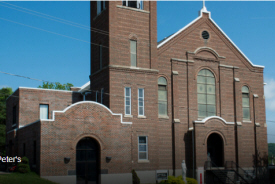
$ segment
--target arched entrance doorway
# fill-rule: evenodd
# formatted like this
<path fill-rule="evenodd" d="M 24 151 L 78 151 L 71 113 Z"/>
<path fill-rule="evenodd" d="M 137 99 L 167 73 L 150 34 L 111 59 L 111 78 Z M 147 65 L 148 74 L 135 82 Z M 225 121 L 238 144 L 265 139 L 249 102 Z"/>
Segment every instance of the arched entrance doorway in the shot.
<path fill-rule="evenodd" d="M 99 146 L 98 142 L 91 138 L 87 137 L 82 139 L 77 143 L 76 150 L 76 166 L 77 184 L 98 184 L 99 172 L 99 157 L 100 153 Z"/>
<path fill-rule="evenodd" d="M 224 163 L 224 148 L 223 141 L 222 137 L 218 134 L 217 133 L 213 133 L 208 137 L 207 142 L 207 154 L 210 158 L 213 164 L 212 166 L 215 167 L 223 167 Z"/>

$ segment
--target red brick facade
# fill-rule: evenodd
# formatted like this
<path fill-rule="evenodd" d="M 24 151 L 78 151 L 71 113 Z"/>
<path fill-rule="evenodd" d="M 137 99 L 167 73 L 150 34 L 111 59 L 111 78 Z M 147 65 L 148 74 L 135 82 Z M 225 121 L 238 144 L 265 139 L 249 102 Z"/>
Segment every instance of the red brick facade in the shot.
<path fill-rule="evenodd" d="M 122 6 L 122 2 L 105 1 L 105 7 L 101 13 L 97 14 L 97 1 L 91 1 L 91 37 L 91 68 L 90 83 L 91 99 L 104 105 L 91 101 L 83 102 L 83 95 L 76 89 L 72 92 L 24 88 L 20 88 L 13 94 L 19 98 L 11 96 L 7 102 L 7 144 L 10 140 L 15 145 L 6 153 L 21 156 L 24 142 L 27 149 L 26 155 L 34 167 L 41 176 L 60 176 L 75 175 L 76 169 L 76 145 L 83 137 L 89 137 L 97 141 L 100 149 L 99 165 L 98 169 L 102 176 L 98 183 L 108 183 L 106 177 L 115 178 L 115 174 L 130 174 L 132 169 L 136 170 L 141 179 L 142 183 L 154 183 L 156 170 L 169 170 L 171 174 L 180 175 L 182 159 L 186 162 L 189 177 L 193 177 L 193 168 L 203 167 L 208 158 L 208 139 L 210 135 L 218 135 L 223 144 L 222 156 L 223 166 L 226 161 L 234 161 L 244 168 L 252 168 L 255 150 L 259 151 L 262 155 L 267 154 L 267 135 L 265 117 L 265 104 L 263 88 L 263 67 L 252 64 L 246 57 L 211 19 L 210 12 L 202 11 L 199 17 L 183 29 L 157 44 L 156 2 L 150 1 L 143 2 L 143 10 Z M 207 69 L 215 76 L 215 116 L 199 118 L 198 98 L 197 89 L 198 73 L 203 69 Z M 159 116 L 158 103 L 158 77 L 164 77 L 167 81 L 167 116 Z M 249 90 L 249 105 L 250 119 L 243 119 L 242 86 L 247 86 Z M 146 136 L 148 159 L 139 159 L 139 136 Z M 39 120 L 39 104 L 49 104 L 49 120 Z M 131 67 L 130 46 L 130 40 L 135 40 L 137 44 L 136 57 L 137 65 Z M 131 88 L 131 113 L 126 115 L 125 108 L 125 87 Z M 138 88 L 144 89 L 144 115 L 139 115 Z M 13 128 L 13 107 L 16 107 L 18 120 Z M 36 164 L 34 164 L 33 143 L 34 139 L 36 144 Z M 208 31 L 209 39 L 202 38 L 202 31 Z M 70 163 L 64 163 L 64 157 L 70 157 Z M 106 161 L 106 157 L 112 157 L 110 161 Z"/>

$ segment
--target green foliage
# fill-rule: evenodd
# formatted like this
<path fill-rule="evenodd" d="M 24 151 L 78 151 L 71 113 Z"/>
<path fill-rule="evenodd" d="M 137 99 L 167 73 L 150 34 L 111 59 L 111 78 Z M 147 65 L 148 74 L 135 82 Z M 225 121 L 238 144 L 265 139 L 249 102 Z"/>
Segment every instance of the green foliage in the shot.
<path fill-rule="evenodd" d="M 63 90 L 70 90 L 70 88 L 74 86 L 74 85 L 70 83 L 64 84 L 58 83 L 60 82 L 51 83 L 47 82 L 43 82 L 43 84 L 41 87 L 39 84 L 38 88 L 52 89 Z"/>
<path fill-rule="evenodd" d="M 138 177 L 136 172 L 134 171 L 136 170 L 132 170 L 132 178 L 133 184 L 140 184 L 140 180 L 139 177 Z"/>
<path fill-rule="evenodd" d="M 172 176 L 168 176 L 168 180 L 164 181 L 166 180 L 161 181 L 159 184 L 184 184 L 186 183 L 182 180 L 182 176 L 181 175 L 177 177 Z M 192 178 L 188 178 L 188 177 L 186 178 L 187 184 L 198 184 L 198 182 L 194 179 Z"/>
<path fill-rule="evenodd" d="M 29 159 L 27 157 L 23 157 L 22 156 L 21 161 L 20 163 L 27 164 L 29 164 Z"/>
<path fill-rule="evenodd" d="M 273 156 L 271 155 L 275 156 L 275 143 L 268 143 L 268 155 Z"/>
<path fill-rule="evenodd" d="M 4 88 L 0 89 L 0 156 L 5 156 L 5 142 L 6 134 L 5 136 L 6 128 L 6 100 L 13 92 L 12 93 L 12 88 L 6 87 L 8 88 Z"/>
<path fill-rule="evenodd" d="M 6 100 L 12 93 L 12 88 L 6 87 L 8 88 L 4 88 L 0 89 L 0 124 L 5 125 L 6 123 Z"/>
<path fill-rule="evenodd" d="M 272 156 L 274 157 L 273 162 L 275 162 L 275 143 L 268 143 L 268 161 L 270 165 L 272 161 L 271 162 Z"/>
<path fill-rule="evenodd" d="M 26 157 L 24 157 L 22 158 L 20 163 L 18 163 L 18 167 L 17 168 L 18 172 L 23 173 L 29 173 L 30 172 L 29 159 Z"/>
<path fill-rule="evenodd" d="M 175 177 L 173 176 L 168 176 L 168 180 L 164 181 L 166 180 L 161 181 L 159 184 L 184 184 L 186 183 L 182 180 L 182 176 Z"/>
<path fill-rule="evenodd" d="M 197 180 L 193 178 L 186 178 L 187 182 L 187 184 L 198 184 Z"/>
<path fill-rule="evenodd" d="M 5 153 L 5 144 L 6 130 L 6 125 L 0 124 L 0 156 L 6 156 Z"/>

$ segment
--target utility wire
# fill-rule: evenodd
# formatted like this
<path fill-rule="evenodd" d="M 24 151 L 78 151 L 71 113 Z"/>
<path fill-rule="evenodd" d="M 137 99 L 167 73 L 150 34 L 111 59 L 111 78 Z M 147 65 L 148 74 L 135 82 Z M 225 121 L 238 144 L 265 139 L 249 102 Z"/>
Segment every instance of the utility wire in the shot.
<path fill-rule="evenodd" d="M 65 35 L 50 31 L 40 28 L 39 28 L 32 26 L 21 23 L 7 19 L 3 18 L 0 18 L 1 19 L 5 21 L 11 22 L 14 23 L 25 26 L 35 29 L 39 30 L 53 34 L 65 37 L 76 40 L 88 43 L 99 46 L 99 44 L 91 43 L 91 42 L 79 39 Z M 105 47 L 107 46 L 103 46 L 101 47 Z"/>
<path fill-rule="evenodd" d="M 60 18 L 29 9 L 14 5 L 9 3 L 3 2 L 1 3 L 4 4 L 16 7 L 16 8 L 11 7 L 3 5 L 0 4 L 0 6 L 2 6 L 13 9 L 19 11 L 29 14 L 47 19 L 61 23 L 62 23 L 73 26 L 79 28 L 87 30 L 91 32 L 93 32 L 109 36 L 109 32 L 95 28 L 87 26 L 77 23 Z M 112 49 L 118 52 L 119 53 L 115 58 L 120 61 L 120 57 L 126 53 L 116 48 L 127 47 L 126 43 L 127 44 L 129 40 L 127 37 L 123 38 L 122 36 L 112 36 L 112 38 L 114 38 L 119 39 L 114 42 L 117 44 L 116 47 L 110 46 L 112 47 L 105 46 L 101 44 L 102 46 L 103 47 Z M 143 41 L 145 40 L 138 39 L 137 42 L 140 46 L 150 48 L 150 43 L 147 41 Z M 54 34 L 67 37 L 75 40 L 82 41 L 84 40 L 82 40 L 68 36 L 57 33 L 51 31 L 45 30 L 38 28 L 39 30 L 48 32 Z M 146 59 L 146 57 L 144 53 L 146 53 L 145 49 L 140 49 L 139 59 L 142 60 Z M 99 46 L 100 45 L 96 43 L 88 42 L 88 43 Z M 30 12 L 22 11 L 25 10 L 30 11 Z M 24 10 L 15 9 L 20 8 Z M 25 24 L 19 23 L 23 26 Z M 31 26 L 33 28 L 38 29 L 33 26 Z M 123 40 L 126 42 L 121 42 L 121 40 Z M 29 13 L 31 12 L 35 12 L 33 13 Z M 26 26 L 30 27 L 28 25 L 26 25 Z M 7 18 L 6 21 L 8 21 L 8 20 Z M 13 21 L 11 20 L 9 20 L 9 21 Z M 15 23 L 15 21 L 12 22 Z M 40 15 L 35 15 L 38 14 Z M 88 41 L 83 41 L 86 42 Z"/>
<path fill-rule="evenodd" d="M 8 5 L 23 9 L 28 11 L 35 12 L 33 13 L 31 13 L 6 6 L 0 4 L 0 6 L 2 6 L 26 13 L 30 14 L 44 18 L 62 23 L 66 24 L 83 29 L 96 32 L 102 34 L 108 35 L 110 34 L 106 31 L 105 31 L 87 26 L 77 23 L 63 19 L 53 16 L 36 11 L 18 6 L 8 3 L 4 2 L 0 2 Z M 14 23 L 25 26 L 42 31 L 61 36 L 91 44 L 97 46 L 101 46 L 105 48 L 108 48 L 113 49 L 119 53 L 120 54 L 117 54 L 115 58 L 118 60 L 120 60 L 121 55 L 126 53 L 116 48 L 116 47 L 111 46 L 113 47 L 104 46 L 104 45 L 91 42 L 83 40 L 69 36 L 51 31 L 50 31 L 32 26 L 28 25 L 18 22 L 3 18 L 0 18 L 0 19 Z M 112 36 L 112 38 L 117 38 L 119 39 L 116 43 L 119 44 L 119 47 L 125 47 L 125 44 L 124 44 L 120 41 L 119 40 L 123 40 L 124 39 L 120 36 Z M 146 59 L 145 53 L 145 49 L 142 49 L 140 52 L 139 59 L 142 60 Z M 140 45 L 151 47 L 149 43 L 141 40 L 137 40 Z M 127 39 L 126 37 L 125 40 L 129 41 L 128 37 Z M 38 15 L 34 14 L 35 13 L 40 14 L 42 15 Z M 47 18 L 50 17 L 52 18 Z M 59 20 L 54 20 L 57 19 Z M 85 27 L 87 28 L 82 28 Z M 242 70 L 244 69 L 239 69 Z"/>
<path fill-rule="evenodd" d="M 24 26 L 28 27 L 42 31 L 46 32 L 60 36 L 61 36 L 75 40 L 91 44 L 99 47 L 100 45 L 103 48 L 108 48 L 112 49 L 117 52 L 116 56 L 116 60 L 121 60 L 120 58 L 125 52 L 120 49 L 119 48 L 125 46 L 125 43 L 124 46 L 122 42 L 116 42 L 119 44 L 118 47 L 118 48 L 111 46 L 112 47 L 104 46 L 104 45 L 91 42 L 69 36 L 62 34 L 51 31 L 50 31 L 40 28 L 32 26 L 18 22 L 3 18 L 0 17 L 0 19 L 6 21 L 10 22 Z M 146 56 L 143 54 L 142 53 L 142 52 L 145 53 L 145 49 L 142 49 L 140 56 L 140 60 L 144 60 Z M 141 43 L 141 41 L 138 41 L 138 43 Z M 150 47 L 149 45 L 146 46 Z"/>
<path fill-rule="evenodd" d="M 44 18 L 50 20 L 65 24 L 79 28 L 87 30 L 91 32 L 93 32 L 109 36 L 109 33 L 110 32 L 99 29 L 91 27 L 74 22 L 70 21 L 57 17 L 46 14 L 40 12 L 25 8 L 8 3 L 4 2 L 1 3 L 3 3 L 23 9 L 28 11 L 35 12 L 35 13 L 32 13 L 21 10 L 11 7 L 3 5 L 0 4 L 0 6 L 6 7 L 12 9 L 19 11 L 36 16 Z M 130 39 L 126 38 L 122 38 L 121 36 L 112 36 L 112 38 L 118 38 L 119 40 L 123 40 L 123 39 L 128 41 Z M 148 45 L 148 42 L 142 41 L 143 40 L 138 40 L 138 43 L 145 44 L 143 45 Z M 122 42 L 116 42 L 120 44 Z M 38 14 L 42 14 L 40 15 L 36 15 Z M 37 14 L 35 14 L 36 12 Z M 48 18 L 49 17 L 51 18 Z"/>
<path fill-rule="evenodd" d="M 45 82 L 51 83 L 53 83 L 45 80 L 37 79 L 33 78 L 20 75 L 9 73 L 1 71 L 0 72 L 1 73 L 8 75 L 19 77 L 28 79 L 33 80 Z"/>
<path fill-rule="evenodd" d="M 110 34 L 106 31 L 98 29 L 84 25 L 70 21 L 56 17 L 46 14 L 35 11 L 25 8 L 8 3 L 2 2 L 0 2 L 0 3 L 4 3 L 19 8 L 27 10 L 27 11 L 22 10 L 7 6 L 3 5 L 0 4 L 0 6 L 6 7 L 18 11 L 29 14 L 40 17 L 50 20 L 65 24 L 79 28 L 87 30 L 92 31 L 103 34 L 108 35 Z M 32 13 L 26 11 L 36 12 L 34 13 Z M 36 15 L 39 14 L 42 14 L 40 15 Z M 51 18 L 48 18 L 49 17 Z"/>

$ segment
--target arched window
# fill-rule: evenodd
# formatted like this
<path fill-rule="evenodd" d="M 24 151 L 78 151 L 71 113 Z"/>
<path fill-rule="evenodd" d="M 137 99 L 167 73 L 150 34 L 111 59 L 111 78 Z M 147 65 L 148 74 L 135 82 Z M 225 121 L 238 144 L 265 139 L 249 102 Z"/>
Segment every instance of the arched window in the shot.
<path fill-rule="evenodd" d="M 163 116 L 167 116 L 167 81 L 164 77 L 160 77 L 158 80 L 158 105 L 159 115 Z"/>
<path fill-rule="evenodd" d="M 247 86 L 243 86 L 242 89 L 242 105 L 243 115 L 243 119 L 250 120 L 250 112 L 249 97 L 249 90 Z"/>
<path fill-rule="evenodd" d="M 203 69 L 198 73 L 197 80 L 197 86 L 198 106 L 198 117 L 202 118 L 210 116 L 215 116 L 216 114 L 215 87 L 215 78 L 213 74 L 210 70 L 204 69 Z"/>

